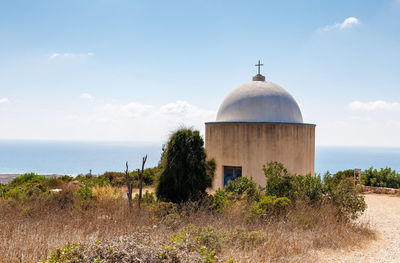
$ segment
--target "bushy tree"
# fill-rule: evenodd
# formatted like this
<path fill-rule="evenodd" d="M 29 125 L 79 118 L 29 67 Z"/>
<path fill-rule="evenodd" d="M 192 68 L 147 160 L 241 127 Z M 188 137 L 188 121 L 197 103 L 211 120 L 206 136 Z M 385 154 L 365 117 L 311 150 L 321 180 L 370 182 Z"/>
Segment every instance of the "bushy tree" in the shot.
<path fill-rule="evenodd" d="M 176 203 L 199 199 L 205 192 L 206 188 L 211 186 L 210 176 L 207 172 L 208 168 L 206 160 L 206 154 L 203 146 L 204 142 L 198 131 L 190 129 L 180 129 L 172 134 L 167 144 L 164 149 L 160 166 L 160 176 L 156 191 L 157 198 L 164 201 L 170 201 Z"/>

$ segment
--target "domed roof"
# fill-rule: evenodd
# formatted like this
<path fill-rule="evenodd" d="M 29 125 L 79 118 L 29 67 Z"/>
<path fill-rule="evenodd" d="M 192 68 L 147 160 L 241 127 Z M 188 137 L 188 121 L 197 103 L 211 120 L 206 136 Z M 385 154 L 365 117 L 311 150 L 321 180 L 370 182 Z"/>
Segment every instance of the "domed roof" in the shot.
<path fill-rule="evenodd" d="M 302 115 L 299 106 L 293 97 L 284 89 L 278 85 L 272 82 L 264 81 L 265 80 L 264 76 L 258 74 L 253 79 L 253 81 L 244 83 L 239 86 L 230 92 L 224 100 L 219 109 L 216 120 L 218 122 L 272 122 L 295 123 L 303 123 Z"/>

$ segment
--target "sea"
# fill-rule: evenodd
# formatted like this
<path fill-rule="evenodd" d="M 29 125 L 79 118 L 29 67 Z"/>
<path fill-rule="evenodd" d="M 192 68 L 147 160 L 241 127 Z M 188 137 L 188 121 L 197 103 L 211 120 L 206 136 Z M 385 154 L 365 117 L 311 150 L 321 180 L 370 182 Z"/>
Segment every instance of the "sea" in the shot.
<path fill-rule="evenodd" d="M 160 159 L 163 143 L 159 142 L 92 142 L 70 141 L 39 141 L 17 140 L 0 140 L 0 174 L 21 174 L 29 172 L 34 172 L 40 174 L 61 174 L 74 175 L 90 173 L 101 174 L 107 171 L 124 171 L 126 161 L 130 170 L 135 170 L 140 167 L 144 156 L 148 156 L 145 167 L 153 167 L 157 165 Z M 323 175 L 327 171 L 334 173 L 340 170 L 357 168 L 366 169 L 371 167 L 378 168 L 388 167 L 400 171 L 400 148 L 368 147 L 362 147 L 316 146 L 315 171 Z"/>

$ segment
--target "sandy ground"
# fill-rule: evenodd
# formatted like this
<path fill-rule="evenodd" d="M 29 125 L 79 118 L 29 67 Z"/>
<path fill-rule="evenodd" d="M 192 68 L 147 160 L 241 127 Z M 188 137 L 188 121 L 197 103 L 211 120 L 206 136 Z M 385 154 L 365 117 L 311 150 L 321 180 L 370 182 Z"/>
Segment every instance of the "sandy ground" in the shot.
<path fill-rule="evenodd" d="M 385 195 L 369 194 L 365 196 L 368 207 L 365 213 L 360 220 L 365 222 L 369 222 L 371 228 L 376 230 L 378 234 L 377 240 L 369 242 L 361 248 L 357 248 L 353 250 L 348 250 L 336 251 L 332 250 L 324 251 L 320 251 L 317 256 L 319 262 L 392 262 L 400 262 L 400 197 Z"/>

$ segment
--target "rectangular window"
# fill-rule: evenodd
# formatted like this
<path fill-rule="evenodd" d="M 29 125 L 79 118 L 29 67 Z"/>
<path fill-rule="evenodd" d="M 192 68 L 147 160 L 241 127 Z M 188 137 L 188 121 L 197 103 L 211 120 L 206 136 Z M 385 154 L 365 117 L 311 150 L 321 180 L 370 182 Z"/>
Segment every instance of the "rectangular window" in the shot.
<path fill-rule="evenodd" d="M 242 167 L 230 166 L 224 166 L 224 186 L 226 186 L 230 180 L 234 180 L 237 178 L 242 176 Z"/>

